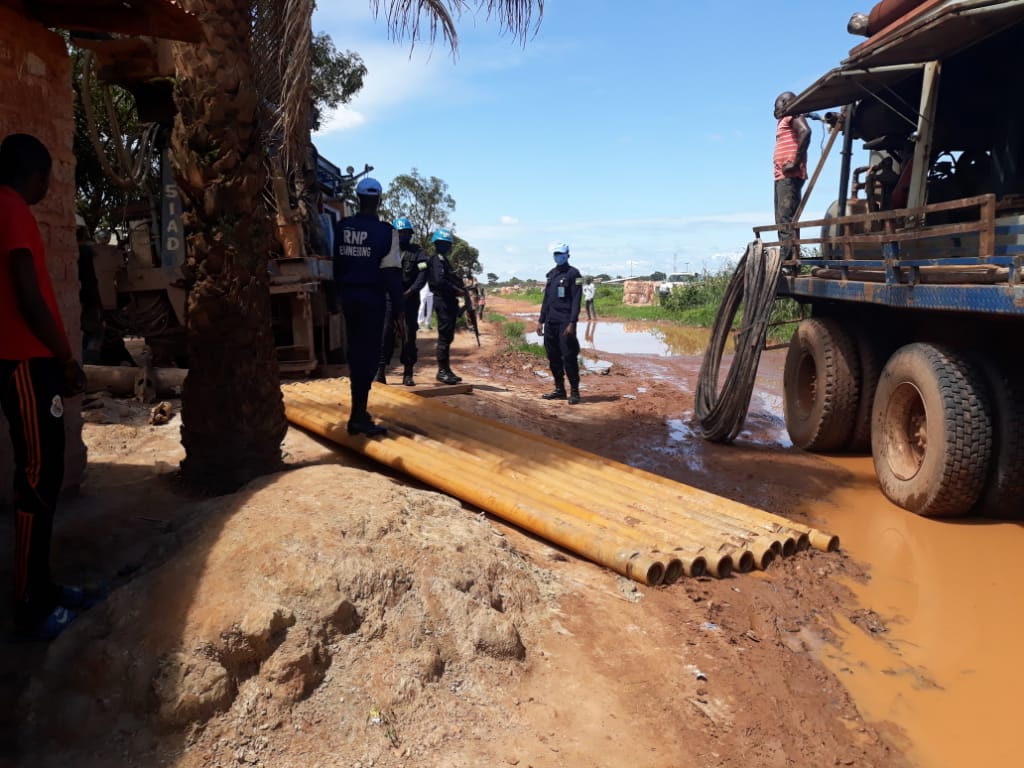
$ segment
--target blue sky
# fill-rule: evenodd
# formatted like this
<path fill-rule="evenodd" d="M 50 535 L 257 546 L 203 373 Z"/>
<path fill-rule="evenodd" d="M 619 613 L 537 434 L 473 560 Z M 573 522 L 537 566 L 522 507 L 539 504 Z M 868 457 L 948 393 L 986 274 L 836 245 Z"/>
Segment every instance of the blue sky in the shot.
<path fill-rule="evenodd" d="M 718 268 L 742 251 L 754 225 L 772 222 L 773 101 L 781 90 L 802 91 L 862 40 L 845 32 L 851 13 L 870 10 L 872 2 L 767 2 L 763 0 L 653 0 L 632 5 L 602 0 L 548 0 L 539 30 L 522 45 L 481 14 L 465 13 L 457 22 L 460 49 L 454 60 L 445 45 L 389 40 L 385 19 L 373 19 L 369 0 L 321 3 L 314 17 L 314 31 L 330 33 L 339 49 L 359 52 L 369 69 L 364 88 L 348 107 L 331 116 L 315 142 L 323 155 L 340 166 L 372 164 L 382 184 L 416 167 L 422 175 L 443 178 L 456 202 L 455 232 L 479 249 L 484 270 L 506 279 L 540 277 L 551 267 L 550 244 L 561 240 L 571 245 L 571 262 L 586 274 L 623 275 Z M 837 193 L 838 152 L 834 153 L 804 216 L 821 214 Z M 812 122 L 811 171 L 824 142 L 822 123 Z"/>

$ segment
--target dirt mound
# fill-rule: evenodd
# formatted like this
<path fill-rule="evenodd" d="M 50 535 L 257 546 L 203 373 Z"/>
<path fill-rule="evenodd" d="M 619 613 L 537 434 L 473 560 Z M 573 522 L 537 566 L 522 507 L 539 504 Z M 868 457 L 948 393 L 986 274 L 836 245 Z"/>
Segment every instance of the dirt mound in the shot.
<path fill-rule="evenodd" d="M 231 496 L 200 502 L 181 533 L 182 547 L 174 558 L 122 588 L 54 644 L 25 704 L 33 714 L 23 731 L 25 765 L 312 765 L 342 756 L 369 766 L 387 757 L 416 759 L 406 745 L 435 746 L 447 736 L 436 728 L 438 710 L 457 720 L 477 692 L 521 674 L 534 623 L 549 610 L 542 575 L 514 553 L 506 538 L 446 496 L 407 487 L 357 469 L 334 465 L 310 467 L 262 479 Z"/>

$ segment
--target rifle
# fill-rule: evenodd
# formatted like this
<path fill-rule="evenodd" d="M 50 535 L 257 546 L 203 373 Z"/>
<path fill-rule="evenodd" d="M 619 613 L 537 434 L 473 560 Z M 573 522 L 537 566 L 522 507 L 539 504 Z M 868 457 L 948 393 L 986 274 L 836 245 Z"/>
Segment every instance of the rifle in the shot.
<path fill-rule="evenodd" d="M 468 290 L 463 289 L 463 293 L 465 297 L 465 312 L 467 317 L 467 321 L 475 335 L 478 347 L 481 346 L 479 329 L 478 328 L 478 321 L 472 298 Z"/>

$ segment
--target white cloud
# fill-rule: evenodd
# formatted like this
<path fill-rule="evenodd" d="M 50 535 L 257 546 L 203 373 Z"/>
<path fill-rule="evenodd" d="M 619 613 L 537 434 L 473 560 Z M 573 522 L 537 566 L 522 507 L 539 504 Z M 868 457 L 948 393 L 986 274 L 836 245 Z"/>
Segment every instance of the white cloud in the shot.
<path fill-rule="evenodd" d="M 519 223 L 519 219 L 512 216 L 504 215 L 500 218 L 501 225 L 515 225 Z"/>
<path fill-rule="evenodd" d="M 419 100 L 427 98 L 435 91 L 436 82 L 446 73 L 437 59 L 418 49 L 410 55 L 408 48 L 397 44 L 362 43 L 354 45 L 367 66 L 367 74 L 362 88 L 351 103 L 329 114 L 318 136 L 358 128 L 385 117 L 391 120 L 390 113 L 400 106 L 406 111 Z"/>

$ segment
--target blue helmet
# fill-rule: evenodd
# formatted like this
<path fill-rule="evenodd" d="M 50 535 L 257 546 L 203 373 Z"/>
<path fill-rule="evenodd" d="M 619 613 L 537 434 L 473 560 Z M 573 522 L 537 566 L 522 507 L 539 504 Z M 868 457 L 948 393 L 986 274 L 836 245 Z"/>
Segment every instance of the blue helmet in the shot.
<path fill-rule="evenodd" d="M 449 243 L 453 243 L 453 237 L 450 229 L 446 228 L 440 228 L 434 232 L 431 238 L 431 243 L 440 241 Z"/>
<path fill-rule="evenodd" d="M 392 225 L 395 230 L 414 230 L 411 221 L 406 217 L 399 217 L 394 220 Z"/>

